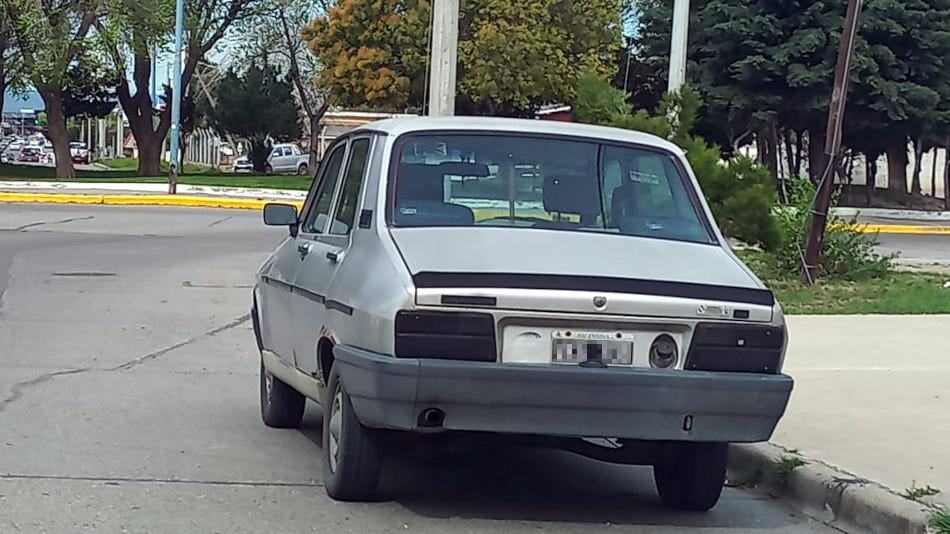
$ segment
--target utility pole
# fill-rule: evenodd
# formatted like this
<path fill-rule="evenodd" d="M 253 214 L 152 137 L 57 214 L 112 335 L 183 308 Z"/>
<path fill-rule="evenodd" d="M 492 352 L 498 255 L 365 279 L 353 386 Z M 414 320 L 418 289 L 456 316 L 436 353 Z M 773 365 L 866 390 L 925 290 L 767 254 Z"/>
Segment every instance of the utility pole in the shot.
<path fill-rule="evenodd" d="M 690 0 L 675 0 L 674 7 L 673 19 L 668 87 L 668 92 L 676 92 L 685 84 L 689 22 Z"/>
<path fill-rule="evenodd" d="M 184 0 L 177 0 L 176 7 L 175 45 L 174 60 L 174 79 L 172 104 L 170 162 L 169 167 L 169 194 L 175 194 L 177 184 L 180 123 L 182 84 L 182 58 L 183 36 Z"/>
<path fill-rule="evenodd" d="M 453 116 L 455 111 L 457 55 L 459 20 L 459 0 L 433 0 L 433 11 L 432 42 L 430 66 L 429 108 L 428 115 L 433 116 Z"/>
<path fill-rule="evenodd" d="M 835 79 L 830 104 L 826 136 L 825 153 L 828 157 L 828 162 L 821 179 L 812 211 L 811 224 L 807 242 L 802 273 L 802 282 L 811 286 L 818 277 L 821 248 L 830 204 L 835 172 L 839 164 L 842 141 L 842 126 L 847 103 L 847 95 L 849 88 L 856 36 L 860 23 L 860 15 L 863 5 L 863 0 L 849 0 L 835 72 Z"/>
<path fill-rule="evenodd" d="M 153 110 L 157 104 L 157 70 L 158 64 L 157 60 L 158 46 L 153 44 L 151 48 L 151 73 L 150 82 L 150 96 L 152 103 Z"/>

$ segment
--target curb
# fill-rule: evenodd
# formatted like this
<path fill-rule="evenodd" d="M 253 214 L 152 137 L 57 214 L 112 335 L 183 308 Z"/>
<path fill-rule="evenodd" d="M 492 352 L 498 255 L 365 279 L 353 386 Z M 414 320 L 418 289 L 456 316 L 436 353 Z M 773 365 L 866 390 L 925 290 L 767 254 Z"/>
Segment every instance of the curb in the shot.
<path fill-rule="evenodd" d="M 747 480 L 752 485 L 761 485 L 771 496 L 788 501 L 813 517 L 831 526 L 845 526 L 876 534 L 927 534 L 931 508 L 924 504 L 901 497 L 883 486 L 842 471 L 816 460 L 803 458 L 805 464 L 792 470 L 784 482 L 778 479 L 775 468 L 776 461 L 783 456 L 800 456 L 770 443 L 750 445 L 731 444 L 729 454 L 729 479 L 733 481 Z"/>
<path fill-rule="evenodd" d="M 907 225 L 871 224 L 859 224 L 855 226 L 859 231 L 867 233 L 900 234 L 918 234 L 945 235 L 950 234 L 950 226 Z"/>
<path fill-rule="evenodd" d="M 0 202 L 41 203 L 78 204 L 173 206 L 243 209 L 250 209 L 259 210 L 272 201 L 260 199 L 180 195 L 116 194 L 71 194 L 49 193 L 22 193 L 0 192 Z M 289 201 L 300 209 L 303 203 L 299 201 Z"/>
<path fill-rule="evenodd" d="M 168 183 L 87 182 L 6 181 L 0 179 L 0 191 L 7 190 L 13 192 L 45 192 L 68 193 L 72 190 L 81 190 L 77 194 L 91 194 L 87 191 L 100 191 L 104 194 L 128 194 L 133 193 L 164 194 L 168 188 Z M 186 194 L 197 194 L 219 196 L 264 199 L 292 199 L 305 200 L 308 190 L 290 190 L 255 187 L 239 187 L 178 184 L 178 192 Z"/>
<path fill-rule="evenodd" d="M 941 221 L 950 222 L 950 211 L 926 211 L 903 209 L 869 208 L 836 207 L 831 210 L 839 216 L 847 218 L 860 215 L 868 217 L 926 221 Z"/>

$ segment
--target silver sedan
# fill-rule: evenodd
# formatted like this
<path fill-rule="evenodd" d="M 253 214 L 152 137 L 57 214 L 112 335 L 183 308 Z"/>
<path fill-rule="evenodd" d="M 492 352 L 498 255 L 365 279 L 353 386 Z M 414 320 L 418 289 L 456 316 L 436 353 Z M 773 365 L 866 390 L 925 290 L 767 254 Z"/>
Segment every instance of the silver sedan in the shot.
<path fill-rule="evenodd" d="M 723 484 L 728 443 L 768 441 L 786 406 L 794 381 L 781 373 L 786 345 L 785 318 L 773 295 L 728 248 L 681 150 L 654 136 L 609 128 L 539 121 L 461 118 L 400 118 L 373 123 L 346 134 L 329 148 L 303 207 L 273 204 L 264 209 L 265 224 L 289 226 L 289 234 L 260 269 L 254 289 L 252 315 L 261 355 L 261 407 L 264 423 L 278 428 L 299 425 L 307 397 L 324 405 L 324 485 L 331 496 L 345 501 L 371 498 L 386 450 L 397 439 L 432 439 L 434 434 L 519 440 L 619 463 L 652 465 L 662 502 L 679 509 L 708 510 L 718 501 Z"/>

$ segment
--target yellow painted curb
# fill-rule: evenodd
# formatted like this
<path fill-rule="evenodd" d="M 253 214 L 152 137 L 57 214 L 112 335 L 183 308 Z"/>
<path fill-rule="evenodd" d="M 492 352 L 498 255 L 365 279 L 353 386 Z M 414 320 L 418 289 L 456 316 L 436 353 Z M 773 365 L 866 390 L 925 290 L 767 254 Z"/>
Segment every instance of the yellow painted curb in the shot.
<path fill-rule="evenodd" d="M 81 204 L 175 206 L 244 209 L 261 209 L 269 202 L 283 202 L 295 205 L 300 209 L 304 203 L 297 201 L 271 201 L 260 199 L 179 195 L 119 194 L 84 194 L 28 193 L 0 192 L 0 202 L 47 203 Z"/>
<path fill-rule="evenodd" d="M 860 231 L 870 233 L 903 234 L 915 234 L 946 235 L 950 235 L 950 226 L 902 225 L 870 224 L 865 224 L 854 227 Z"/>

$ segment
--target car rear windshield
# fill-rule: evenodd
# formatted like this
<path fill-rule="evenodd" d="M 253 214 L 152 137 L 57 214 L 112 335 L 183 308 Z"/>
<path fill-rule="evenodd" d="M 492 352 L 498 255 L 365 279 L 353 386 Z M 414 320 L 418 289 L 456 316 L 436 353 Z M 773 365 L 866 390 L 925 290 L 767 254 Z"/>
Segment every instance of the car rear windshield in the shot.
<path fill-rule="evenodd" d="M 607 233 L 706 243 L 715 242 L 698 203 L 696 193 L 671 154 L 637 145 L 622 145 L 564 138 L 510 135 L 460 134 L 445 135 L 420 134 L 403 137 L 396 172 L 393 199 L 392 224 L 399 227 L 442 226 L 493 226 Z"/>

